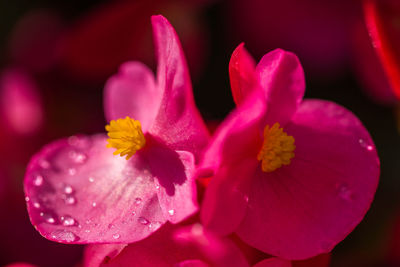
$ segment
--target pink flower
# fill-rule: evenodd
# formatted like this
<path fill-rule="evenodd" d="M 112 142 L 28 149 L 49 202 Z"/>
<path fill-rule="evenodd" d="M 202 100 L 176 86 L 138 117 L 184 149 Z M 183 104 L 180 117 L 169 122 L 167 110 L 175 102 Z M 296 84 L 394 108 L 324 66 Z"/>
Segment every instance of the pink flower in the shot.
<path fill-rule="evenodd" d="M 230 72 L 232 91 L 237 108 L 219 127 L 205 152 L 199 171 L 199 176 L 214 174 L 206 191 L 201 212 L 202 221 L 206 227 L 219 234 L 223 235 L 235 232 L 246 243 L 269 254 L 290 260 L 303 259 L 328 252 L 339 242 L 345 238 L 363 218 L 373 199 L 379 177 L 379 160 L 371 137 L 358 119 L 348 110 L 332 102 L 319 100 L 302 100 L 305 88 L 304 73 L 298 59 L 294 54 L 278 49 L 266 54 L 257 65 L 241 44 L 233 53 L 230 64 Z"/>
<path fill-rule="evenodd" d="M 244 256 L 239 249 L 232 241 L 227 238 L 220 238 L 204 230 L 200 223 L 195 225 L 182 227 L 178 228 L 170 225 L 165 226 L 147 239 L 127 245 L 119 245 L 115 244 L 105 245 L 91 245 L 86 248 L 84 259 L 84 266 L 88 267 L 107 266 L 199 266 L 228 266 L 230 267 L 249 266 Z"/>
<path fill-rule="evenodd" d="M 163 16 L 152 16 L 152 23 L 158 59 L 157 79 L 155 80 L 150 69 L 138 62 L 129 62 L 122 65 L 120 72 L 107 82 L 105 90 L 105 114 L 110 123 L 106 128 L 109 132 L 108 145 L 104 134 L 89 136 L 76 136 L 56 141 L 46 146 L 32 158 L 28 166 L 24 182 L 28 211 L 32 223 L 43 236 L 51 240 L 68 243 L 129 243 L 145 238 L 167 221 L 177 223 L 197 211 L 196 194 L 193 172 L 195 159 L 208 141 L 208 133 L 194 103 L 189 75 L 184 56 L 176 32 Z M 122 155 L 128 154 L 126 159 L 115 155 L 105 145 L 113 147 Z"/>

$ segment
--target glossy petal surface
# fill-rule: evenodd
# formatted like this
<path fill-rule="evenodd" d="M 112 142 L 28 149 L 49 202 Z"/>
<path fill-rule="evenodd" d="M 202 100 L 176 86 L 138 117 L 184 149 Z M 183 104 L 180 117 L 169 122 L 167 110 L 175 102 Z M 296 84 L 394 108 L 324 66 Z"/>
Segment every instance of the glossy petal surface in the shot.
<path fill-rule="evenodd" d="M 321 253 L 329 252 L 336 244 L 344 239 L 362 219 L 369 208 L 376 190 L 379 176 L 379 162 L 375 148 L 370 136 L 359 120 L 349 111 L 331 102 L 314 100 L 304 101 L 290 123 L 285 126 L 287 133 L 294 136 L 296 144 L 295 156 L 290 165 L 281 168 L 271 173 L 264 173 L 260 170 L 255 176 L 249 199 L 249 203 L 246 216 L 238 230 L 239 236 L 247 243 L 267 253 L 288 259 L 305 259 Z"/>
<path fill-rule="evenodd" d="M 153 32 L 158 62 L 157 75 L 157 85 L 163 90 L 163 94 L 159 111 L 154 123 L 150 129 L 150 133 L 162 139 L 171 149 L 189 151 L 197 155 L 201 149 L 207 144 L 208 138 L 208 132 L 197 110 L 194 102 L 188 68 L 186 62 L 179 40 L 174 29 L 164 17 L 160 16 L 152 16 Z"/>
<path fill-rule="evenodd" d="M 256 64 L 254 60 L 245 48 L 243 42 L 235 49 L 231 57 L 229 64 L 229 71 L 231 88 L 233 97 L 237 106 L 249 95 L 250 95 L 255 86 L 258 85 L 258 82 L 255 70 L 255 66 Z"/>
<path fill-rule="evenodd" d="M 32 224 L 36 226 L 40 233 L 48 239 L 64 243 L 129 243 L 145 238 L 154 231 L 155 227 L 149 227 L 152 223 L 163 224 L 165 220 L 161 211 L 154 183 L 154 178 L 150 171 L 148 162 L 151 158 L 145 153 L 137 154 L 128 161 L 118 156 L 114 156 L 106 146 L 106 138 L 103 134 L 90 137 L 74 137 L 57 141 L 46 146 L 32 158 L 27 170 L 24 183 L 26 196 L 31 200 L 27 203 Z"/>
<path fill-rule="evenodd" d="M 127 62 L 120 67 L 119 73 L 111 77 L 106 84 L 104 92 L 104 108 L 107 121 L 114 120 L 128 116 L 141 122 L 143 132 L 146 132 L 152 124 L 158 111 L 161 99 L 161 93 L 155 82 L 153 72 L 147 67 L 141 63 L 137 62 Z"/>
<path fill-rule="evenodd" d="M 295 54 L 280 49 L 276 49 L 266 54 L 260 61 L 257 66 L 257 72 L 259 76 L 260 85 L 264 90 L 267 103 L 267 123 L 272 125 L 273 123 L 278 122 L 282 125 L 289 121 L 292 116 L 296 111 L 301 102 L 304 95 L 305 87 L 305 82 L 304 73 L 298 58 Z"/>

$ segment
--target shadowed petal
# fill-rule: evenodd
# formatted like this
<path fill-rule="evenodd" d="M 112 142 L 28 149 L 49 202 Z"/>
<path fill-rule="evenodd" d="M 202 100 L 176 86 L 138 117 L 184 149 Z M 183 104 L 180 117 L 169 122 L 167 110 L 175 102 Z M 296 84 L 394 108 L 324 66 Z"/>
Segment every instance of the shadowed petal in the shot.
<path fill-rule="evenodd" d="M 305 259 L 321 253 L 329 252 L 334 246 L 345 238 L 362 219 L 369 208 L 376 190 L 379 176 L 379 162 L 373 142 L 367 131 L 356 117 L 346 109 L 331 102 L 315 100 L 311 100 L 303 102 L 291 121 L 285 128 L 288 134 L 294 136 L 296 145 L 295 156 L 290 164 L 270 173 L 263 173 L 259 168 L 252 186 L 246 217 L 238 229 L 238 235 L 247 243 L 267 253 L 287 259 Z"/>
<path fill-rule="evenodd" d="M 72 137 L 54 142 L 46 146 L 32 158 L 28 166 L 24 183 L 26 196 L 29 197 L 28 210 L 32 223 L 43 236 L 51 240 L 64 243 L 129 243 L 145 238 L 154 231 L 156 227 L 150 227 L 154 222 L 161 226 L 165 221 L 158 200 L 153 177 L 148 166 L 148 156 L 144 153 L 137 153 L 128 161 L 121 157 L 113 155 L 112 151 L 106 147 L 106 138 L 103 134 L 89 137 Z"/>
<path fill-rule="evenodd" d="M 305 87 L 305 81 L 303 69 L 296 55 L 290 52 L 285 51 L 281 49 L 277 49 L 270 52 L 263 57 L 258 64 L 256 69 L 258 73 L 260 85 L 265 91 L 268 111 L 267 114 L 267 123 L 271 125 L 278 121 L 282 125 L 289 121 L 292 116 L 296 111 L 301 102 L 304 95 Z"/>
<path fill-rule="evenodd" d="M 192 88 L 190 80 L 189 73 L 184 55 L 178 38 L 175 31 L 168 21 L 163 16 L 152 16 L 153 32 L 158 62 L 157 75 L 157 81 L 159 88 L 164 91 L 159 111 L 154 123 L 149 132 L 162 139 L 170 148 L 177 150 L 184 150 L 192 152 L 197 158 L 199 150 L 207 144 L 208 138 L 208 132 L 195 105 L 192 93 Z"/>
<path fill-rule="evenodd" d="M 273 257 L 268 259 L 267 259 L 257 263 L 252 267 L 290 267 L 292 266 L 291 262 L 283 259 Z"/>
<path fill-rule="evenodd" d="M 145 132 L 150 128 L 157 114 L 161 99 L 161 93 L 154 80 L 154 73 L 147 67 L 139 62 L 127 62 L 120 67 L 119 73 L 111 77 L 106 84 L 104 92 L 104 108 L 107 121 L 114 120 L 128 116 L 141 122 L 143 132 Z"/>
<path fill-rule="evenodd" d="M 127 245 L 128 244 L 102 244 L 100 245 L 88 245 L 85 250 L 84 253 L 84 266 L 87 267 L 97 267 L 106 262 L 116 257 Z"/>
<path fill-rule="evenodd" d="M 231 57 L 229 64 L 229 71 L 231 88 L 233 97 L 236 105 L 239 105 L 252 91 L 257 84 L 257 78 L 255 68 L 256 64 L 254 60 L 245 48 L 242 42 L 234 51 Z"/>

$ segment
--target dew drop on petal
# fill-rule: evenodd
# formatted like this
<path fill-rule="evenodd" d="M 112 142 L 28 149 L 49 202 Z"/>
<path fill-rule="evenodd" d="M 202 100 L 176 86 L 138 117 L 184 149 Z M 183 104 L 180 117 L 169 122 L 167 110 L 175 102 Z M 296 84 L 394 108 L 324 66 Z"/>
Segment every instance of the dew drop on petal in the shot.
<path fill-rule="evenodd" d="M 56 230 L 51 233 L 51 237 L 57 241 L 70 242 L 72 242 L 76 241 L 80 239 L 78 236 L 71 232 L 66 230 Z"/>
<path fill-rule="evenodd" d="M 136 215 L 136 211 L 132 211 L 132 215 L 135 216 Z"/>
<path fill-rule="evenodd" d="M 38 174 L 39 175 L 36 175 L 33 181 L 33 184 L 36 186 L 41 186 L 43 184 L 43 180 L 44 180 L 43 176 Z"/>
<path fill-rule="evenodd" d="M 162 223 L 158 221 L 154 222 L 153 222 L 149 224 L 149 228 L 153 231 L 155 231 L 161 227 Z"/>
<path fill-rule="evenodd" d="M 168 212 L 172 217 L 175 213 L 175 210 L 171 209 L 172 210 L 168 210 Z"/>
<path fill-rule="evenodd" d="M 75 197 L 73 196 L 66 196 L 65 199 L 64 198 L 66 204 L 69 205 L 73 205 L 77 202 Z"/>
<path fill-rule="evenodd" d="M 69 168 L 68 170 L 68 174 L 72 176 L 76 174 L 76 172 L 77 172 L 75 168 Z"/>
<path fill-rule="evenodd" d="M 76 224 L 76 220 L 72 217 L 68 215 L 64 215 L 66 216 L 63 216 L 60 218 L 62 222 L 63 225 L 66 226 L 74 226 Z"/>
<path fill-rule="evenodd" d="M 146 218 L 142 217 L 139 217 L 138 220 L 138 222 L 144 225 L 148 225 L 149 223 L 149 222 Z"/>
<path fill-rule="evenodd" d="M 92 204 L 92 207 L 96 207 L 97 205 L 96 201 L 95 203 L 94 201 Z"/>
<path fill-rule="evenodd" d="M 108 229 L 112 229 L 116 227 L 115 226 L 114 224 L 109 224 L 108 227 Z"/>
<path fill-rule="evenodd" d="M 115 239 L 119 239 L 120 237 L 120 235 L 116 233 L 117 234 L 113 234 L 113 238 Z"/>
<path fill-rule="evenodd" d="M 41 159 L 39 162 L 39 166 L 43 169 L 49 169 L 50 167 L 50 163 L 45 159 Z"/>
<path fill-rule="evenodd" d="M 94 178 L 92 177 L 90 177 L 88 178 L 89 182 L 93 183 L 94 182 Z"/>
<path fill-rule="evenodd" d="M 69 156 L 74 162 L 78 164 L 82 164 L 86 162 L 87 158 L 86 154 L 85 154 L 81 152 L 77 152 L 73 150 L 69 152 Z"/>
<path fill-rule="evenodd" d="M 56 222 L 55 218 L 50 214 L 42 212 L 40 214 L 41 218 L 42 217 L 44 221 L 48 223 L 53 224 Z"/>
<path fill-rule="evenodd" d="M 338 193 L 339 197 L 343 199 L 344 200 L 348 200 L 346 201 L 352 200 L 353 196 L 352 192 L 347 184 L 343 183 L 343 184 L 338 185 Z"/>
<path fill-rule="evenodd" d="M 33 205 L 35 208 L 40 208 L 41 207 L 40 203 L 36 202 L 34 202 Z"/>
<path fill-rule="evenodd" d="M 135 204 L 138 205 L 142 202 L 142 199 L 140 198 L 135 198 Z"/>
<path fill-rule="evenodd" d="M 72 186 L 68 185 L 64 185 L 63 190 L 65 194 L 72 194 L 74 190 L 73 190 Z"/>
<path fill-rule="evenodd" d="M 25 201 L 28 202 L 29 202 L 30 198 L 29 197 L 25 197 Z"/>

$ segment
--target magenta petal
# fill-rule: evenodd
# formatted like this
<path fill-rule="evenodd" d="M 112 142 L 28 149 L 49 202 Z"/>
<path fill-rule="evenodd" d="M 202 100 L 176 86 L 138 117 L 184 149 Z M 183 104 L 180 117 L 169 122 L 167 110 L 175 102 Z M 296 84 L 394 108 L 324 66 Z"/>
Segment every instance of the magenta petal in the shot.
<path fill-rule="evenodd" d="M 216 131 L 208 147 L 205 151 L 201 163 L 198 168 L 197 173 L 198 176 L 211 176 L 220 165 L 239 161 L 245 158 L 256 158 L 262 143 L 262 131 L 265 124 L 264 120 L 266 109 L 264 98 L 261 91 L 257 90 L 253 93 L 223 121 Z"/>
<path fill-rule="evenodd" d="M 84 254 L 84 266 L 87 267 L 97 267 L 115 257 L 128 245 L 126 244 L 104 244 L 100 245 L 87 245 Z"/>
<path fill-rule="evenodd" d="M 177 223 L 183 220 L 197 211 L 196 188 L 195 180 L 193 175 L 194 169 L 194 156 L 190 152 L 180 151 L 175 152 L 159 146 L 158 146 L 151 149 L 151 159 L 149 162 L 150 169 L 155 178 L 155 185 L 158 190 L 157 193 L 163 216 L 173 223 Z"/>
<path fill-rule="evenodd" d="M 155 224 L 159 226 L 165 222 L 158 200 L 153 176 L 148 168 L 148 160 L 146 156 L 138 153 L 128 161 L 121 157 L 113 155 L 112 150 L 106 147 L 106 137 L 101 134 L 89 137 L 74 137 L 57 141 L 46 146 L 31 159 L 25 177 L 24 185 L 26 195 L 29 200 L 27 204 L 31 222 L 43 236 L 51 240 L 64 243 L 127 243 L 136 241 L 144 238 L 151 234 L 157 227 L 149 227 Z"/>
<path fill-rule="evenodd" d="M 255 68 L 256 64 L 254 60 L 248 52 L 244 47 L 244 43 L 241 43 L 234 51 L 231 57 L 229 64 L 229 71 L 231 88 L 233 97 L 236 105 L 239 105 L 252 91 L 257 84 L 257 78 Z"/>
<path fill-rule="evenodd" d="M 265 91 L 268 110 L 267 117 L 267 123 L 272 125 L 273 123 L 278 122 L 282 125 L 289 121 L 292 116 L 296 111 L 301 102 L 304 95 L 305 87 L 305 83 L 304 72 L 298 58 L 295 54 L 280 49 L 276 49 L 263 56 L 256 68 L 259 76 L 260 85 Z"/>
<path fill-rule="evenodd" d="M 209 267 L 210 265 L 205 262 L 201 260 L 198 260 L 195 259 L 191 260 L 186 260 L 178 263 L 173 266 L 175 267 Z"/>
<path fill-rule="evenodd" d="M 247 213 L 238 230 L 239 236 L 247 243 L 267 253 L 287 259 L 305 259 L 321 253 L 329 252 L 334 246 L 345 238 L 363 218 L 369 208 L 374 196 L 377 187 L 379 176 L 379 161 L 373 142 L 367 131 L 356 117 L 346 109 L 331 102 L 316 100 L 304 101 L 290 123 L 286 125 L 285 130 L 290 135 L 294 136 L 296 148 L 295 155 L 290 165 L 281 168 L 271 173 L 264 173 L 259 169 L 252 186 Z"/>
<path fill-rule="evenodd" d="M 192 93 L 192 88 L 188 69 L 181 45 L 175 31 L 168 21 L 163 16 L 152 16 L 153 32 L 158 62 L 157 75 L 157 81 L 158 85 L 163 91 L 163 96 L 158 114 L 150 131 L 154 135 L 160 138 L 170 147 L 175 150 L 183 150 L 193 152 L 197 157 L 199 152 L 208 142 L 208 132 L 195 105 Z"/>
<path fill-rule="evenodd" d="M 222 166 L 211 180 L 210 184 L 208 185 L 202 205 L 201 216 L 201 220 L 207 229 L 220 235 L 226 235 L 233 232 L 239 225 L 245 215 L 249 197 L 250 187 L 252 181 L 249 179 L 255 171 L 259 163 L 256 159 L 243 159 L 240 163 L 230 166 Z"/>
<path fill-rule="evenodd" d="M 292 266 L 291 262 L 283 259 L 273 257 L 268 259 L 267 259 L 257 263 L 252 267 L 290 267 Z"/>
<path fill-rule="evenodd" d="M 154 74 L 150 69 L 141 63 L 137 62 L 127 62 L 120 67 L 119 73 L 111 77 L 106 84 L 104 92 L 104 108 L 107 121 L 114 120 L 128 116 L 140 121 L 144 132 L 148 130 L 152 124 L 157 114 L 161 99 L 161 93 L 154 80 Z"/>

